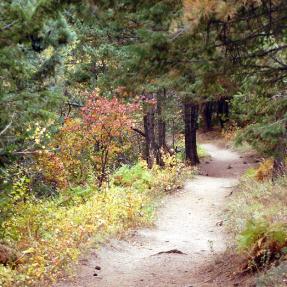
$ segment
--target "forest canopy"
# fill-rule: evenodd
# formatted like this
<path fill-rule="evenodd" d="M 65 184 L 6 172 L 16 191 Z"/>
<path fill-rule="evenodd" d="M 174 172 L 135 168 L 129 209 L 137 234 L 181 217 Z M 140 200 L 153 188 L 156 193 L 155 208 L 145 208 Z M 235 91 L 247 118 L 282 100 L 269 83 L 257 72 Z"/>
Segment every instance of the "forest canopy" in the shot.
<path fill-rule="evenodd" d="M 47 208 L 51 201 L 60 199 L 62 205 L 80 204 L 90 196 L 111 185 L 119 192 L 118 185 L 136 189 L 122 168 L 127 168 L 146 189 L 154 184 L 149 177 L 155 168 L 163 171 L 170 168 L 174 181 L 176 176 L 176 166 L 196 166 L 201 161 L 197 141 L 197 131 L 226 130 L 237 131 L 235 141 L 239 144 L 248 143 L 263 157 L 269 158 L 272 162 L 272 178 L 276 179 L 286 173 L 287 130 L 287 94 L 286 90 L 287 72 L 287 2 L 283 0 L 177 0 L 143 1 L 121 0 L 110 1 L 4 0 L 0 3 L 0 225 L 0 241 L 25 249 L 20 243 L 20 233 L 13 224 L 35 203 L 41 202 L 41 208 Z M 98 193 L 97 200 L 103 200 Z"/>

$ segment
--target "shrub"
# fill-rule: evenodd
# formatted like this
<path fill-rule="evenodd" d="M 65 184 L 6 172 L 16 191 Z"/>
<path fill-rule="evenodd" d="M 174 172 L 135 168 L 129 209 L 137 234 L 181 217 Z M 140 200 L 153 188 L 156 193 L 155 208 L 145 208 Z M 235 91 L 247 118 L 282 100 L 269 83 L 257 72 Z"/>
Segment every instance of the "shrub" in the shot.
<path fill-rule="evenodd" d="M 152 222 L 157 198 L 161 196 L 162 192 L 178 184 L 184 174 L 191 174 L 190 169 L 186 170 L 180 165 L 169 166 L 165 169 L 156 168 L 148 170 L 145 163 L 140 162 L 134 166 L 123 166 L 113 176 L 109 187 L 105 186 L 99 188 L 93 184 L 93 179 L 85 186 L 79 186 L 67 189 L 56 197 L 39 199 L 31 196 L 24 201 L 19 201 L 13 208 L 13 214 L 3 222 L 1 227 L 6 243 L 19 252 L 20 256 L 19 263 L 15 268 L 0 266 L 0 286 L 10 287 L 35 286 L 42 286 L 53 281 L 77 259 L 82 248 L 86 246 L 88 242 L 102 240 L 107 237 L 126 230 L 131 227 L 147 225 Z"/>
<path fill-rule="evenodd" d="M 228 227 L 237 239 L 237 244 L 240 251 L 247 255 L 248 264 L 248 268 L 259 268 L 265 266 L 282 255 L 287 245 L 287 223 L 286 225 L 287 211 L 286 207 L 287 201 L 287 177 L 279 178 L 274 184 L 270 181 L 258 182 L 251 178 L 246 177 L 241 183 L 235 196 L 229 206 L 228 219 Z"/>
<path fill-rule="evenodd" d="M 131 167 L 127 165 L 122 166 L 113 176 L 113 182 L 116 186 L 133 187 L 137 188 L 141 190 L 144 189 L 149 189 L 153 180 L 152 174 L 151 171 L 146 168 L 146 163 L 144 162 L 140 162 L 135 165 Z"/>
<path fill-rule="evenodd" d="M 61 190 L 65 189 L 69 186 L 83 185 L 92 174 L 101 186 L 106 181 L 107 181 L 111 172 L 118 168 L 120 156 L 130 149 L 131 144 L 129 140 L 131 135 L 131 127 L 133 123 L 131 115 L 136 109 L 136 105 L 129 105 L 121 102 L 115 98 L 109 99 L 98 96 L 97 92 L 93 92 L 89 97 L 78 118 L 66 118 L 64 124 L 59 130 L 55 138 L 47 146 L 48 150 L 38 153 L 37 159 L 39 172 L 42 172 L 47 183 L 55 185 L 57 189 Z"/>
<path fill-rule="evenodd" d="M 258 268 L 264 266 L 272 261 L 281 257 L 283 253 L 284 249 L 287 245 L 287 227 L 286 223 L 271 223 L 267 220 L 261 219 L 255 220 L 248 220 L 244 229 L 241 233 L 238 238 L 238 245 L 240 249 L 247 251 L 249 259 L 249 268 Z"/>
<path fill-rule="evenodd" d="M 263 161 L 256 170 L 255 178 L 259 181 L 264 181 L 262 180 L 270 179 L 272 175 L 273 164 L 273 160 L 271 159 L 267 159 Z"/>
<path fill-rule="evenodd" d="M 46 151 L 42 151 L 37 157 L 38 165 L 38 172 L 42 173 L 46 182 L 47 183 L 55 186 L 59 189 L 62 190 L 67 188 L 68 186 L 67 172 L 62 160 L 54 153 Z"/>
<path fill-rule="evenodd" d="M 73 204 L 67 204 L 67 199 L 63 196 L 54 200 L 41 200 L 31 199 L 27 202 L 18 205 L 15 211 L 15 215 L 11 217 L 3 224 L 5 241 L 10 243 L 14 247 L 21 252 L 23 263 L 17 266 L 17 272 L 13 271 L 14 275 L 4 281 L 1 286 L 39 286 L 39 282 L 43 282 L 48 279 L 54 280 L 62 268 L 78 258 L 80 248 L 87 242 L 89 238 L 98 234 L 104 237 L 108 234 L 113 234 L 135 225 L 146 224 L 151 220 L 150 208 L 147 207 L 151 205 L 151 198 L 146 193 L 120 187 L 113 186 L 100 192 L 94 190 L 92 196 L 84 203 L 75 199 L 76 195 L 73 199 Z M 7 277 L 10 273 L 6 269 Z M 144 213 L 147 208 L 147 214 Z"/>
<path fill-rule="evenodd" d="M 88 136 L 93 147 L 93 167 L 98 177 L 98 181 L 100 185 L 107 180 L 109 174 L 109 170 L 120 154 L 124 153 L 130 146 L 129 138 L 131 133 L 131 129 L 133 122 L 131 115 L 138 106 L 123 103 L 116 98 L 108 99 L 104 97 L 100 97 L 95 90 L 89 97 L 85 105 L 82 109 L 83 128 L 87 136 Z"/>
<path fill-rule="evenodd" d="M 230 125 L 221 131 L 221 133 L 224 138 L 227 142 L 231 142 L 235 141 L 235 140 L 240 129 L 236 124 L 237 123 L 232 122 Z"/>

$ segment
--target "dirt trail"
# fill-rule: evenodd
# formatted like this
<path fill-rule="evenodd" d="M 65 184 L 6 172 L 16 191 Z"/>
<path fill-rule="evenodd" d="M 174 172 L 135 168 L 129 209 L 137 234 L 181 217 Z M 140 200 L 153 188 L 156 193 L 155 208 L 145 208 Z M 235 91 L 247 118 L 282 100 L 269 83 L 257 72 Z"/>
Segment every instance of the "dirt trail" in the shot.
<path fill-rule="evenodd" d="M 251 163 L 252 159 L 243 158 L 237 153 L 213 143 L 207 143 L 203 145 L 211 157 L 201 164 L 201 175 L 190 181 L 186 182 L 184 189 L 180 192 L 169 196 L 165 199 L 163 207 L 159 210 L 155 228 L 134 231 L 124 240 L 113 240 L 81 261 L 77 269 L 76 277 L 72 280 L 60 282 L 56 287 L 164 287 L 175 286 L 179 287 L 218 286 L 234 286 L 226 283 L 222 284 L 204 280 L 204 274 L 199 274 L 200 267 L 213 261 L 217 254 L 223 252 L 226 248 L 225 236 L 222 225 L 223 218 L 222 213 L 228 196 L 231 192 L 232 188 L 237 182 L 239 177 Z M 100 266 L 102 270 L 96 270 L 95 266 Z"/>

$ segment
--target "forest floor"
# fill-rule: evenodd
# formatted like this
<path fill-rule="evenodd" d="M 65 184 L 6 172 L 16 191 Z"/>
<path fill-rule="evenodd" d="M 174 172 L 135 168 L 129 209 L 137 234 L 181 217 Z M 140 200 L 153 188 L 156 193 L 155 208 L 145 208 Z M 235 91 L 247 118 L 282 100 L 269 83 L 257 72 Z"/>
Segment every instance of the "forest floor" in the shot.
<path fill-rule="evenodd" d="M 111 240 L 99 249 L 92 250 L 86 258 L 82 258 L 76 269 L 76 275 L 71 279 L 64 280 L 55 286 L 60 287 L 167 287 L 171 286 L 182 287 L 221 286 L 250 286 L 248 280 L 236 277 L 234 273 L 238 267 L 235 256 L 226 254 L 228 238 L 224 228 L 224 210 L 234 187 L 245 170 L 249 167 L 254 165 L 254 155 L 241 155 L 237 152 L 227 148 L 222 141 L 213 139 L 209 141 L 205 139 L 202 145 L 210 156 L 201 162 L 200 174 L 190 181 L 186 182 L 182 191 L 168 195 L 164 200 L 162 206 L 159 210 L 154 228 L 143 229 L 131 231 L 124 239 L 120 240 L 115 239 Z"/>

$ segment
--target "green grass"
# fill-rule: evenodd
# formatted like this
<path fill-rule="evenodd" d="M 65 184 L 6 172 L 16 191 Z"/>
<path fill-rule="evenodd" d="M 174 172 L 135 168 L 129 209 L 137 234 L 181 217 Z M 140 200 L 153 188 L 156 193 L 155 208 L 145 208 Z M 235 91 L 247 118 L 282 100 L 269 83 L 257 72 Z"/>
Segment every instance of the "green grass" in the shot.
<path fill-rule="evenodd" d="M 200 159 L 206 158 L 208 155 L 207 151 L 205 150 L 203 146 L 199 144 L 198 146 L 197 144 L 197 152 Z M 176 158 L 181 161 L 184 161 L 185 159 L 185 151 L 184 147 L 181 147 L 180 145 L 180 153 L 179 151 L 176 155 Z"/>
<path fill-rule="evenodd" d="M 208 156 L 208 154 L 204 147 L 201 145 L 197 145 L 197 150 L 199 158 L 204 158 Z"/>

